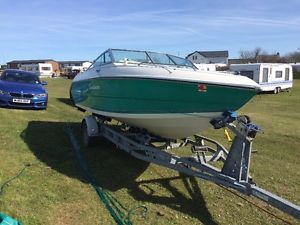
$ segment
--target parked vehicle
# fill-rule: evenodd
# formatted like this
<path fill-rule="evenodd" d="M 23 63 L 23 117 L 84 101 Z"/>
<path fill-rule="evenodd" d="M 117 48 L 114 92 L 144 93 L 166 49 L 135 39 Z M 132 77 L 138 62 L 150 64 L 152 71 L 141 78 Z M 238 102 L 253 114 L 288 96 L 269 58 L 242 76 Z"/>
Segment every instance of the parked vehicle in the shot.
<path fill-rule="evenodd" d="M 0 106 L 5 107 L 21 108 L 25 108 L 46 109 L 48 100 L 48 94 L 44 87 L 48 83 L 44 82 L 41 82 L 38 76 L 34 73 L 20 70 L 11 69 L 7 69 L 2 72 L 0 79 Z"/>
<path fill-rule="evenodd" d="M 262 92 L 273 91 L 275 94 L 283 90 L 292 88 L 293 84 L 293 74 L 291 65 L 287 64 L 273 63 L 274 64 L 268 63 L 257 63 L 253 64 L 230 64 L 230 71 L 235 72 L 235 74 L 245 76 L 253 80 L 260 85 Z"/>
<path fill-rule="evenodd" d="M 79 69 L 74 69 L 70 71 L 67 73 L 67 78 L 70 79 L 74 79 L 77 74 L 81 72 Z"/>
<path fill-rule="evenodd" d="M 52 76 L 54 73 L 53 69 L 52 64 L 48 63 L 39 63 L 35 64 L 29 64 L 23 65 L 22 64 L 21 69 L 27 71 L 32 72 L 41 77 L 52 77 Z"/>

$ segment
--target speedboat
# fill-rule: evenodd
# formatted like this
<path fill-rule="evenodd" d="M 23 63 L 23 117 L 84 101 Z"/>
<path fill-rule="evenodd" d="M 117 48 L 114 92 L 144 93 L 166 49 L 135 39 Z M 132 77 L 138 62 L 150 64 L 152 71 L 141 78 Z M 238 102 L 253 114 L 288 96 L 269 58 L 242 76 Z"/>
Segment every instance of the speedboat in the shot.
<path fill-rule="evenodd" d="M 142 51 L 118 49 L 108 49 L 99 56 L 85 72 L 79 74 L 74 78 L 70 90 L 70 96 L 75 105 L 80 109 L 99 115 L 120 121 L 130 126 L 146 129 L 151 134 L 165 138 L 174 139 L 187 137 L 200 132 L 210 126 L 210 121 L 215 118 L 220 117 L 224 111 L 237 110 L 250 100 L 259 90 L 258 84 L 245 76 L 232 75 L 227 73 L 199 71 L 191 62 L 184 58 L 172 55 L 147 51 Z"/>

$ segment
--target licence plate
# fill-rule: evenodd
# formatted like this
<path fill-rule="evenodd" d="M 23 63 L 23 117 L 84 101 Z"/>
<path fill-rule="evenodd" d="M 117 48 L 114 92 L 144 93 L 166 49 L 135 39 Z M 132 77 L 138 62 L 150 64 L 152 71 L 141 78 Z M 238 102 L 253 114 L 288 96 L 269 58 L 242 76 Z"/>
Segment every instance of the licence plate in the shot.
<path fill-rule="evenodd" d="M 28 104 L 30 103 L 30 100 L 28 99 L 13 99 L 14 104 L 15 103 L 19 103 Z"/>

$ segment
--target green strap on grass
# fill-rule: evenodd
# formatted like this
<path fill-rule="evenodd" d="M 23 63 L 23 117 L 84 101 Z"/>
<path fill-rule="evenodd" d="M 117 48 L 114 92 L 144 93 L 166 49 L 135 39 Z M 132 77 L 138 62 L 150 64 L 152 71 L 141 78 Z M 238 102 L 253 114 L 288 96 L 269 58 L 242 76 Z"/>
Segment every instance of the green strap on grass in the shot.
<path fill-rule="evenodd" d="M 94 188 L 96 191 L 100 199 L 108 210 L 115 221 L 118 225 L 132 225 L 131 216 L 139 211 L 139 214 L 143 216 L 144 217 L 148 209 L 144 206 L 139 206 L 130 210 L 127 210 L 117 199 L 112 196 L 110 192 L 97 185 L 97 183 L 94 177 L 92 176 L 86 163 L 82 156 L 81 152 L 80 147 L 78 144 L 70 127 L 67 127 L 65 130 L 69 137 L 74 151 L 86 178 Z"/>
<path fill-rule="evenodd" d="M 0 225 L 22 225 L 21 222 L 18 221 L 12 218 L 11 217 L 0 212 Z M 25 165 L 17 174 L 6 181 L 0 186 L 0 195 L 3 194 L 4 188 L 11 182 L 15 179 L 22 175 L 26 168 L 30 166 L 30 164 L 25 164 Z"/>
<path fill-rule="evenodd" d="M 26 168 L 30 166 L 30 164 L 25 164 L 25 165 L 17 174 L 6 181 L 0 186 L 0 196 L 3 192 L 5 187 L 12 181 L 22 175 L 22 174 L 25 170 Z"/>

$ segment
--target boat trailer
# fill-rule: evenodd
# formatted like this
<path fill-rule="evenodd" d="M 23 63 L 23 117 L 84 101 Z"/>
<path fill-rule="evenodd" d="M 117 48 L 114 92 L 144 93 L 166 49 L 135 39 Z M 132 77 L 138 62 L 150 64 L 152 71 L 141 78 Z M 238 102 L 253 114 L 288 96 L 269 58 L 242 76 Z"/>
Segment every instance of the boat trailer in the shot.
<path fill-rule="evenodd" d="M 251 122 L 249 116 L 238 116 L 233 112 L 224 112 L 222 117 L 212 120 L 211 123 L 215 129 L 224 127 L 232 131 L 235 136 L 233 140 L 229 151 L 222 145 L 216 141 L 200 135 L 196 135 L 192 138 L 183 139 L 179 142 L 169 140 L 154 136 L 148 133 L 144 129 L 133 128 L 125 124 L 112 124 L 109 119 L 101 116 L 93 115 L 86 116 L 82 121 L 83 141 L 85 146 L 90 146 L 94 144 L 96 138 L 103 137 L 115 144 L 118 149 L 122 150 L 139 159 L 166 167 L 188 175 L 201 178 L 210 181 L 227 188 L 231 188 L 241 193 L 249 196 L 253 196 L 294 217 L 300 220 L 300 207 L 257 186 L 253 181 L 249 173 L 252 148 L 252 143 L 257 133 L 261 130 L 258 126 Z M 169 151 L 183 146 L 191 146 L 192 156 L 177 156 Z M 218 168 L 211 164 L 217 161 L 223 162 L 222 168 Z M 158 147 L 157 143 L 161 143 Z"/>

